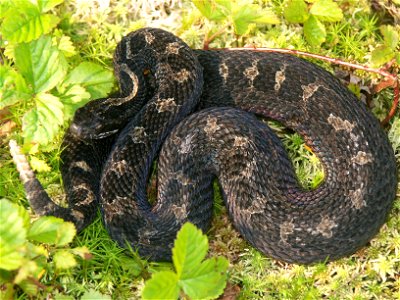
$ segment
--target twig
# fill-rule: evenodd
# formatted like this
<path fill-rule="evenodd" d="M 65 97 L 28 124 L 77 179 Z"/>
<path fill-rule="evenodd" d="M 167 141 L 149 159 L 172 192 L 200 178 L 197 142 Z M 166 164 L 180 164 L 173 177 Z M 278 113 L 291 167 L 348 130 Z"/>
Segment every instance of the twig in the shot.
<path fill-rule="evenodd" d="M 347 62 L 341 60 L 336 58 L 332 58 L 308 52 L 289 49 L 272 48 L 264 47 L 260 48 L 250 47 L 242 47 L 240 48 L 224 48 L 220 49 L 214 48 L 209 50 L 226 50 L 233 51 L 244 50 L 260 52 L 273 52 L 290 54 L 304 56 L 314 58 L 321 60 L 327 61 L 334 64 L 346 66 L 350 68 L 362 70 L 368 72 L 379 74 L 385 78 L 387 82 L 387 87 L 392 87 L 394 92 L 393 100 L 391 108 L 387 116 L 380 122 L 383 126 L 388 124 L 390 120 L 394 117 L 397 107 L 399 103 L 399 80 L 396 75 L 389 72 L 383 68 L 378 69 Z"/>
<path fill-rule="evenodd" d="M 209 37 L 208 38 L 208 34 L 205 36 L 203 44 L 203 50 L 208 50 L 209 48 L 209 44 L 217 37 L 223 33 L 226 29 L 226 27 L 224 27 L 220 29 L 220 30 L 213 34 Z"/>

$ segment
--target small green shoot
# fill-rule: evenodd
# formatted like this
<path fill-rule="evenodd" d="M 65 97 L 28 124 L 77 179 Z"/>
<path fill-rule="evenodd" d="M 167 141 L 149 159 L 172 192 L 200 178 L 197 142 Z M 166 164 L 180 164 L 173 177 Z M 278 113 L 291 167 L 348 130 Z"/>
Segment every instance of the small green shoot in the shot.
<path fill-rule="evenodd" d="M 326 28 L 323 22 L 335 22 L 340 21 L 343 17 L 342 11 L 338 4 L 332 0 L 315 0 L 317 1 L 290 0 L 287 4 L 284 10 L 284 18 L 290 23 L 299 23 L 303 24 L 304 35 L 308 43 L 313 46 L 316 47 L 320 46 L 326 39 Z M 310 10 L 306 2 L 312 3 Z"/>
<path fill-rule="evenodd" d="M 178 233 L 172 252 L 173 254 L 172 258 L 175 271 L 161 271 L 154 274 L 151 279 L 147 281 L 142 293 L 143 299 L 177 299 L 182 290 L 186 295 L 192 299 L 213 299 L 221 295 L 226 285 L 227 277 L 228 260 L 223 257 L 216 257 L 204 260 L 208 250 L 208 239 L 196 226 L 190 223 L 185 223 Z"/>

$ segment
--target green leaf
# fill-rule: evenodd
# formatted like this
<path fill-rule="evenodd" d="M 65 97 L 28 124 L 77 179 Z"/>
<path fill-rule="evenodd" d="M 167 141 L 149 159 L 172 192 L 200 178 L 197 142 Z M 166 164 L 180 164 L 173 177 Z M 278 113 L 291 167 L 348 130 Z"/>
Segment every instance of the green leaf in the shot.
<path fill-rule="evenodd" d="M 77 263 L 73 254 L 66 250 L 59 250 L 55 252 L 53 256 L 53 260 L 57 269 L 68 269 L 76 266 L 78 264 Z"/>
<path fill-rule="evenodd" d="M 22 102 L 30 98 L 29 90 L 26 84 L 24 78 L 20 74 L 10 67 L 5 65 L 0 65 L 0 110 L 7 106 L 9 106 L 19 102 Z"/>
<path fill-rule="evenodd" d="M 198 268 L 201 262 L 205 257 L 208 250 L 208 241 L 206 236 L 202 234 L 201 230 L 194 225 L 190 223 L 185 223 L 181 229 L 178 233 L 172 250 L 173 256 L 173 261 L 178 277 L 183 279 L 188 276 L 197 268 Z"/>
<path fill-rule="evenodd" d="M 142 292 L 142 299 L 177 299 L 179 295 L 179 291 L 178 280 L 177 276 L 174 272 L 168 271 L 162 271 L 152 275 L 152 278 L 146 282 L 145 286 Z"/>
<path fill-rule="evenodd" d="M 219 3 L 223 1 L 203 0 L 193 0 L 193 3 L 196 7 L 207 19 L 215 21 L 220 21 L 226 18 L 226 17 L 228 13 L 226 4 L 225 6 Z M 228 2 L 230 1 L 226 1 L 224 2 Z"/>
<path fill-rule="evenodd" d="M 324 24 L 323 24 L 316 18 L 313 15 L 309 17 L 309 18 L 304 24 L 304 32 L 306 39 L 310 45 L 315 46 L 319 46 L 325 41 L 326 37 L 326 32 Z"/>
<path fill-rule="evenodd" d="M 37 0 L 38 6 L 41 12 L 46 12 L 50 10 L 56 6 L 64 2 L 64 0 Z"/>
<path fill-rule="evenodd" d="M 394 54 L 395 54 L 392 49 L 386 46 L 380 46 L 373 50 L 371 54 L 371 60 L 372 64 L 376 67 L 381 66 L 386 63 L 390 61 L 393 57 L 394 59 Z"/>
<path fill-rule="evenodd" d="M 225 288 L 227 276 L 226 272 L 229 264 L 226 258 L 220 257 L 216 258 L 209 259 L 203 262 L 200 267 L 193 271 L 192 277 L 179 281 L 179 285 L 190 298 L 195 299 L 212 299 L 216 298 L 222 294 Z"/>
<path fill-rule="evenodd" d="M 259 16 L 255 18 L 255 23 L 260 24 L 279 24 L 280 22 L 279 18 L 278 17 L 271 9 L 265 8 L 259 12 Z"/>
<path fill-rule="evenodd" d="M 399 33 L 390 25 L 382 25 L 381 27 L 380 25 L 380 30 L 384 38 L 384 43 L 385 45 L 395 51 L 399 42 Z"/>
<path fill-rule="evenodd" d="M 63 122 L 63 105 L 57 97 L 47 93 L 40 93 L 35 98 L 35 107 L 26 113 L 23 118 L 23 135 L 26 143 L 38 143 L 44 145 L 48 144 L 55 136 L 59 130 L 60 126 Z"/>
<path fill-rule="evenodd" d="M 76 230 L 72 223 L 66 222 L 61 219 L 54 217 L 50 216 L 42 217 L 33 223 L 28 233 L 28 238 L 34 241 L 43 243 L 54 244 L 58 246 L 62 246 L 67 244 L 71 242 L 76 233 Z"/>
<path fill-rule="evenodd" d="M 69 85 L 64 91 L 63 89 L 63 93 L 60 97 L 60 101 L 61 100 L 64 106 L 64 119 L 68 120 L 68 119 L 72 118 L 76 110 L 88 102 L 91 96 L 86 90 L 86 89 L 81 86 L 77 84 L 73 84 L 75 85 Z M 63 85 L 62 88 L 66 88 Z"/>
<path fill-rule="evenodd" d="M 28 43 L 23 43 L 16 46 L 15 51 L 16 66 L 28 83 L 32 85 L 33 91 L 36 93 L 48 91 L 58 84 L 65 77 L 67 66 L 65 59 L 57 48 L 52 45 L 51 37 L 47 36 L 43 36 L 39 39 Z"/>
<path fill-rule="evenodd" d="M 83 300 L 95 300 L 93 299 L 100 300 L 110 300 L 112 299 L 110 296 L 102 294 L 99 292 L 92 289 L 90 289 L 84 293 L 80 299 Z"/>
<path fill-rule="evenodd" d="M 266 9 L 262 9 L 257 5 L 250 4 L 246 4 L 241 6 L 236 6 L 232 15 L 234 28 L 236 34 L 241 35 L 246 33 L 250 24 L 259 23 L 266 23 L 275 24 L 279 23 L 279 19 L 273 14 L 273 12 Z"/>
<path fill-rule="evenodd" d="M 290 0 L 284 9 L 283 13 L 286 20 L 290 23 L 304 23 L 308 19 L 309 15 L 307 7 L 307 4 L 302 0 Z"/>
<path fill-rule="evenodd" d="M 341 9 L 340 8 L 337 3 L 331 0 L 319 0 L 313 4 L 310 10 L 310 14 L 311 14 L 319 19 L 319 20 L 329 22 L 335 22 L 339 21 L 343 18 L 343 14 Z"/>
<path fill-rule="evenodd" d="M 114 84 L 113 73 L 110 71 L 105 69 L 101 66 L 94 63 L 88 62 L 82 62 L 69 73 L 66 78 L 63 84 L 65 86 L 76 84 L 80 85 L 86 89 L 90 94 L 92 98 L 101 98 L 107 96 L 110 92 Z"/>
<path fill-rule="evenodd" d="M 58 49 L 63 53 L 65 57 L 70 57 L 75 55 L 76 53 L 75 47 L 74 46 L 69 36 L 62 35 L 58 40 L 58 42 L 56 37 L 53 38 L 53 44 L 56 40 Z"/>
<path fill-rule="evenodd" d="M 23 258 L 21 251 L 25 247 L 26 241 L 27 229 L 29 225 L 29 216 L 24 208 L 13 203 L 6 199 L 1 199 L 0 204 L 0 269 L 9 270 L 14 270 L 20 267 L 23 262 Z"/>
<path fill-rule="evenodd" d="M 50 166 L 46 163 L 46 161 L 40 159 L 34 156 L 30 156 L 30 161 L 29 163 L 32 169 L 33 170 L 39 172 L 47 172 L 51 171 L 51 170 Z"/>
<path fill-rule="evenodd" d="M 9 9 L 0 29 L 4 39 L 9 41 L 21 43 L 22 42 L 29 42 L 38 38 L 42 35 L 50 32 L 59 22 L 59 18 L 51 14 L 41 14 L 38 7 L 29 1 L 23 0 L 25 1 L 19 1 L 18 5 Z"/>
<path fill-rule="evenodd" d="M 37 271 L 38 267 L 35 261 L 26 261 L 18 270 L 18 271 L 14 279 L 14 283 L 18 284 L 25 280 Z"/>

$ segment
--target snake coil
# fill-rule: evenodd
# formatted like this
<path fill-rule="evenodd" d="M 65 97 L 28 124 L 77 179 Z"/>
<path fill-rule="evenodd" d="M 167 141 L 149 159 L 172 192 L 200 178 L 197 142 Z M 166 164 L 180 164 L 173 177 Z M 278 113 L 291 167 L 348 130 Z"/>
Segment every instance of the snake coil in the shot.
<path fill-rule="evenodd" d="M 50 199 L 26 164 L 19 168 L 31 206 L 39 215 L 54 215 L 73 222 L 79 230 L 91 223 L 100 205 L 104 223 L 111 237 L 122 246 L 128 243 L 153 260 L 170 260 L 172 243 L 182 224 L 189 221 L 206 231 L 211 221 L 213 194 L 212 181 L 217 177 L 231 219 L 235 227 L 248 242 L 267 255 L 288 262 L 306 263 L 335 259 L 352 253 L 367 243 L 377 232 L 386 219 L 395 197 L 397 173 L 393 149 L 375 117 L 332 75 L 316 65 L 289 55 L 243 51 L 213 51 L 191 50 L 182 40 L 161 29 L 146 28 L 127 34 L 117 46 L 114 57 L 115 74 L 119 81 L 121 94 L 117 97 L 94 100 L 78 110 L 64 138 L 61 170 L 69 207 L 59 207 Z M 280 141 L 271 129 L 254 116 L 277 120 L 302 135 L 306 143 L 320 159 L 325 175 L 323 183 L 313 190 L 303 190 L 298 183 L 291 163 Z M 153 206 L 147 201 L 146 188 L 152 164 L 159 153 L 157 178 L 158 184 L 157 201 Z"/>

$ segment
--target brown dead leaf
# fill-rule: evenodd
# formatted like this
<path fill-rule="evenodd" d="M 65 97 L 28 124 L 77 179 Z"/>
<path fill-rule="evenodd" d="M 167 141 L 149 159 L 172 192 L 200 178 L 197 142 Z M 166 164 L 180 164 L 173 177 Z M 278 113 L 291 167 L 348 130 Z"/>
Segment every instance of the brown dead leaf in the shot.
<path fill-rule="evenodd" d="M 231 284 L 233 283 L 228 282 L 223 294 L 217 299 L 222 300 L 236 300 L 241 290 L 241 288 L 237 285 Z"/>

